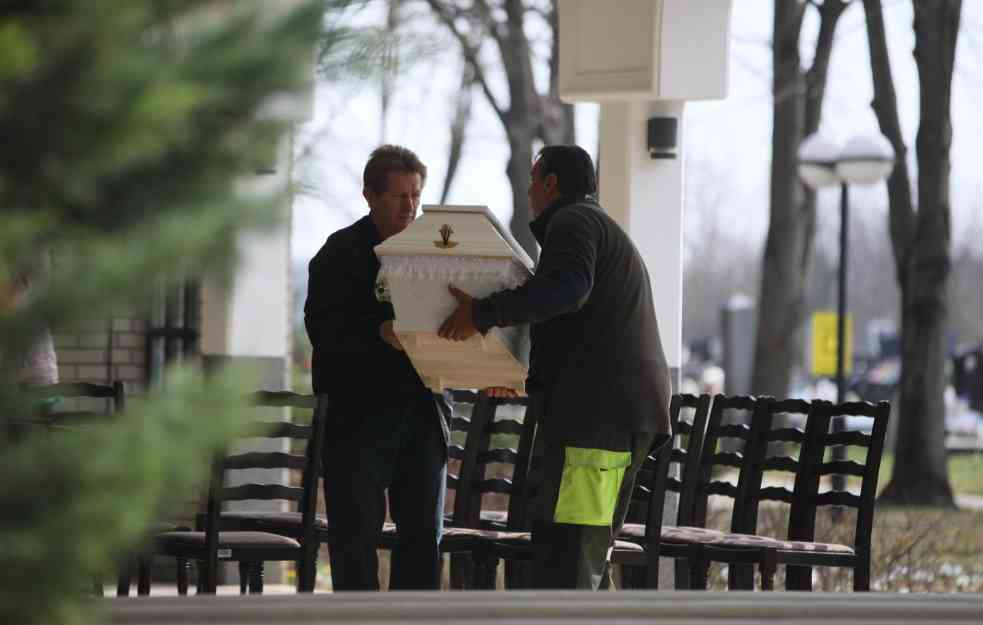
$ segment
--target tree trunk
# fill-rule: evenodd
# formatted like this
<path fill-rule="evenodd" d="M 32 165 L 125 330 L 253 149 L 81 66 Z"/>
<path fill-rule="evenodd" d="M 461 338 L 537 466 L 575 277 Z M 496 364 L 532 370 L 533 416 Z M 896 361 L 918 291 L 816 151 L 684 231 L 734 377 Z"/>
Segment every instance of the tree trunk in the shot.
<path fill-rule="evenodd" d="M 947 289 L 950 270 L 950 209 L 951 87 L 962 0 L 916 0 L 914 4 L 915 55 L 920 85 L 920 123 L 915 145 L 919 170 L 917 214 L 906 218 L 909 224 L 914 219 L 913 228 L 897 228 L 892 204 L 892 239 L 896 234 L 904 238 L 894 242 L 901 293 L 901 320 L 902 365 L 899 393 L 899 422 L 893 474 L 880 499 L 892 503 L 952 507 L 954 502 L 948 478 L 944 441 L 945 335 Z M 873 2 L 865 1 L 869 16 L 880 14 Z M 882 38 L 871 37 L 871 46 L 881 45 Z"/>
<path fill-rule="evenodd" d="M 808 72 L 803 72 L 800 61 L 799 44 L 802 23 L 807 3 L 776 0 L 774 12 L 773 83 L 773 126 L 769 224 L 762 266 L 754 365 L 751 393 L 783 397 L 787 395 L 793 371 L 801 361 L 801 331 L 806 311 L 806 288 L 811 262 L 815 224 L 815 194 L 804 189 L 797 176 L 797 150 L 804 137 L 816 131 L 820 120 L 828 67 L 836 25 L 846 5 L 842 0 L 826 0 L 819 7 L 821 23 L 813 63 Z"/>

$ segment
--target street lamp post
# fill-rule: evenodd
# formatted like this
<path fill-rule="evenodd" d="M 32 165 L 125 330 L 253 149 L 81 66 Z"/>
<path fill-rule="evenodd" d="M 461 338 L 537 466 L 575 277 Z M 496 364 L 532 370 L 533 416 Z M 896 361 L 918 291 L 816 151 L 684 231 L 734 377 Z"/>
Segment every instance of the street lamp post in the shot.
<path fill-rule="evenodd" d="M 846 328 L 849 207 L 849 184 L 871 185 L 886 178 L 893 169 L 895 156 L 893 147 L 883 135 L 854 137 L 841 147 L 816 133 L 806 138 L 800 146 L 798 153 L 798 174 L 805 184 L 815 190 L 836 184 L 840 185 L 840 225 L 837 312 L 836 401 L 841 404 L 845 399 L 846 390 L 845 377 L 845 351 Z M 834 490 L 845 490 L 845 476 L 834 473 L 832 486 Z M 844 460 L 847 456 L 845 446 L 838 446 L 833 449 L 833 460 Z M 833 424 L 834 431 L 841 431 L 844 424 L 837 419 Z"/>

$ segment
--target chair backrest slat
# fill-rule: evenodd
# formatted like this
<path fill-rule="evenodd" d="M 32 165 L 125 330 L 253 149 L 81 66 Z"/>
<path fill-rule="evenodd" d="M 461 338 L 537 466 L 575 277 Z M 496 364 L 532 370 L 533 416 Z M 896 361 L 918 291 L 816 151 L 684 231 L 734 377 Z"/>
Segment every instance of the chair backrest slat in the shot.
<path fill-rule="evenodd" d="M 855 508 L 859 508 L 862 502 L 861 497 L 845 491 L 828 491 L 817 495 L 814 499 L 815 503 L 819 506 L 829 505 Z"/>
<path fill-rule="evenodd" d="M 722 424 L 717 428 L 716 433 L 717 438 L 734 438 L 746 440 L 750 433 L 750 427 L 746 424 L 731 423 L 727 424 Z"/>
<path fill-rule="evenodd" d="M 793 427 L 791 428 L 777 428 L 767 433 L 766 438 L 767 442 L 788 442 L 801 444 L 804 441 L 805 435 L 804 429 Z"/>
<path fill-rule="evenodd" d="M 759 490 L 758 498 L 762 501 L 779 501 L 791 505 L 794 499 L 794 495 L 793 491 L 787 488 L 778 486 L 773 486 L 769 487 L 764 487 Z"/>
<path fill-rule="evenodd" d="M 283 452 L 249 452 L 226 457 L 223 462 L 223 469 L 249 469 L 253 468 L 272 469 L 290 469 L 303 470 L 306 465 L 307 460 L 305 456 Z"/>
<path fill-rule="evenodd" d="M 512 480 L 507 478 L 489 478 L 491 479 L 479 480 L 473 483 L 474 490 L 484 493 L 510 494 L 513 486 Z"/>
<path fill-rule="evenodd" d="M 220 496 L 223 501 L 238 501 L 250 499 L 265 500 L 272 500 L 277 499 L 300 502 L 303 495 L 303 489 L 279 484 L 257 484 L 251 483 L 221 489 Z"/>
<path fill-rule="evenodd" d="M 714 465 L 730 467 L 740 469 L 744 464 L 744 454 L 737 452 L 719 452 L 712 455 L 712 461 Z"/>
<path fill-rule="evenodd" d="M 737 486 L 728 482 L 716 481 L 711 481 L 704 486 L 704 492 L 708 495 L 725 496 L 733 499 L 737 497 Z"/>
<path fill-rule="evenodd" d="M 471 417 L 469 416 L 455 415 L 451 420 L 449 426 L 452 431 L 463 431 L 465 432 L 469 431 L 471 424 Z"/>
<path fill-rule="evenodd" d="M 494 448 L 479 454 L 478 461 L 481 465 L 492 462 L 504 464 L 510 464 L 514 465 L 517 460 L 518 456 L 517 450 L 509 448 Z"/>
<path fill-rule="evenodd" d="M 796 474 L 800 469 L 800 462 L 790 457 L 784 456 L 773 456 L 765 459 L 761 464 L 762 471 L 781 471 Z"/>
<path fill-rule="evenodd" d="M 458 460 L 462 460 L 464 456 L 464 446 L 455 443 L 448 446 L 448 454 L 449 458 Z"/>
<path fill-rule="evenodd" d="M 313 410 L 316 406 L 316 397 L 312 395 L 299 394 L 291 391 L 276 391 L 263 390 L 254 392 L 251 396 L 251 400 L 255 405 L 263 407 L 288 407 L 305 408 Z"/>
<path fill-rule="evenodd" d="M 279 438 L 310 439 L 312 432 L 311 426 L 297 424 L 285 421 L 256 421 L 249 425 L 251 430 L 247 435 L 251 435 L 255 437 L 270 438 Z"/>
<path fill-rule="evenodd" d="M 866 469 L 866 465 L 858 462 L 847 460 L 837 461 L 826 462 L 820 465 L 819 472 L 820 475 L 825 475 L 844 474 L 859 477 L 863 477 Z"/>
<path fill-rule="evenodd" d="M 844 431 L 831 433 L 826 436 L 825 442 L 827 446 L 841 445 L 863 447 L 870 447 L 872 440 L 872 436 L 859 431 Z"/>
<path fill-rule="evenodd" d="M 490 434 L 506 434 L 520 436 L 522 432 L 522 422 L 517 420 L 509 419 L 507 420 L 495 421 L 488 425 L 488 430 Z"/>

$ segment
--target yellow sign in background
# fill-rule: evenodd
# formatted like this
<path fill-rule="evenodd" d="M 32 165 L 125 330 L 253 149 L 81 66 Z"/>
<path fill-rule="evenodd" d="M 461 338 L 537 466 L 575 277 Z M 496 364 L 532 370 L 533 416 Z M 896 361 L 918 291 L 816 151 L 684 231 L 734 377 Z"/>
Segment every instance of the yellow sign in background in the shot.
<path fill-rule="evenodd" d="M 819 311 L 812 314 L 812 376 L 835 376 L 837 361 L 837 314 L 833 312 Z M 845 336 L 844 373 L 849 374 L 852 370 L 853 344 L 853 330 L 852 315 L 846 314 Z"/>

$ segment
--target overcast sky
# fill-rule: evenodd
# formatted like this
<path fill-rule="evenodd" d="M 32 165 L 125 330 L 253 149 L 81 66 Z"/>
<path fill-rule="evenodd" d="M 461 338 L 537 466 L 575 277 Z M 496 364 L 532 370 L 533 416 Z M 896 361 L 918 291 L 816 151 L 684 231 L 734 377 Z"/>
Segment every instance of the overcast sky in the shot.
<path fill-rule="evenodd" d="M 438 62 L 421 65 L 400 76 L 383 137 L 378 87 L 370 83 L 317 85 L 313 120 L 303 126 L 299 144 L 304 149 L 297 169 L 316 189 L 295 199 L 292 258 L 299 263 L 310 258 L 329 234 L 368 212 L 361 194 L 361 170 L 370 151 L 383 141 L 403 144 L 417 152 L 430 168 L 423 203 L 437 203 L 444 180 L 452 102 L 461 71 L 457 53 L 451 48 Z M 762 240 L 767 226 L 771 122 L 771 29 L 773 0 L 734 0 L 731 37 L 730 94 L 724 101 L 690 103 L 686 108 L 684 148 L 690 197 L 727 197 L 710 215 L 733 225 L 746 240 Z M 983 49 L 983 0 L 964 1 L 952 102 L 954 126 L 952 184 L 954 237 L 958 243 L 962 232 L 983 227 L 980 216 L 981 179 L 978 175 L 983 121 L 976 108 L 983 97 L 983 78 L 977 70 Z M 837 141 L 877 132 L 877 123 L 869 105 L 872 94 L 864 17 L 861 3 L 853 2 L 840 20 L 832 57 L 821 131 Z M 504 172 L 508 154 L 502 126 L 478 93 L 461 165 L 448 202 L 487 205 L 504 221 L 511 214 L 511 192 Z M 902 125 L 913 167 L 918 115 L 918 85 L 916 68 L 911 53 L 913 46 L 911 0 L 884 0 L 885 16 Z M 885 220 L 887 205 L 884 185 L 852 191 L 854 214 L 859 219 Z M 598 106 L 577 105 L 577 142 L 596 154 Z M 835 236 L 837 192 L 828 190 L 820 195 L 820 237 Z M 808 63 L 819 20 L 810 9 L 803 39 L 803 60 Z M 690 221 L 707 216 L 694 210 L 684 214 Z"/>

